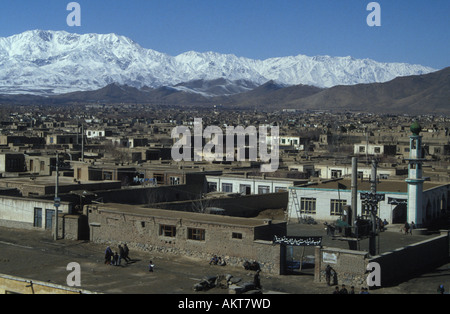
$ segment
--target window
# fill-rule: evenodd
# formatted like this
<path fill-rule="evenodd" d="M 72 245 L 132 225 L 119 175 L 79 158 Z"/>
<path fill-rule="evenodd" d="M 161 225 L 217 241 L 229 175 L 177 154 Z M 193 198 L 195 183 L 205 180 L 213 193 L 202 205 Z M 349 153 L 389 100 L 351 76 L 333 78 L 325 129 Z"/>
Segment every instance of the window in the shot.
<path fill-rule="evenodd" d="M 203 229 L 192 228 L 188 228 L 188 239 L 192 240 L 201 241 L 205 241 L 205 230 Z"/>
<path fill-rule="evenodd" d="M 343 207 L 348 204 L 346 200 L 334 200 L 332 199 L 330 203 L 330 215 L 342 215 L 343 213 Z"/>
<path fill-rule="evenodd" d="M 34 208 L 34 222 L 33 226 L 35 227 L 42 228 L 42 208 Z"/>
<path fill-rule="evenodd" d="M 281 192 L 286 192 L 287 190 L 287 188 L 285 187 L 275 187 L 275 191 L 276 193 Z"/>
<path fill-rule="evenodd" d="M 365 146 L 359 146 L 359 153 L 365 153 Z"/>
<path fill-rule="evenodd" d="M 258 194 L 266 194 L 270 193 L 270 186 L 258 186 Z"/>
<path fill-rule="evenodd" d="M 374 147 L 374 153 L 376 154 L 380 154 L 381 152 L 381 147 Z"/>
<path fill-rule="evenodd" d="M 55 210 L 50 209 L 46 209 L 45 216 L 45 229 L 47 230 L 51 230 L 52 228 L 54 218 L 55 214 Z"/>
<path fill-rule="evenodd" d="M 331 178 L 341 178 L 342 176 L 342 170 L 331 170 Z"/>
<path fill-rule="evenodd" d="M 176 235 L 176 227 L 172 225 L 160 225 L 160 230 L 159 234 L 160 236 L 171 237 L 175 237 Z"/>
<path fill-rule="evenodd" d="M 209 193 L 210 192 L 216 192 L 217 190 L 217 183 L 215 182 L 208 182 L 207 192 Z"/>
<path fill-rule="evenodd" d="M 170 182 L 170 185 L 179 185 L 180 183 L 180 178 L 178 177 L 171 177 L 169 178 Z"/>
<path fill-rule="evenodd" d="M 112 180 L 112 176 L 113 176 L 112 172 L 104 172 L 103 175 L 103 180 Z"/>
<path fill-rule="evenodd" d="M 251 187 L 250 185 L 240 184 L 240 193 L 246 195 L 250 195 L 251 193 Z"/>
<path fill-rule="evenodd" d="M 209 193 L 210 192 L 216 192 L 217 190 L 217 183 L 215 182 L 208 182 L 208 188 L 207 192 Z"/>
<path fill-rule="evenodd" d="M 233 192 L 233 184 L 231 183 L 222 183 L 222 192 L 226 192 L 229 193 Z"/>
<path fill-rule="evenodd" d="M 154 173 L 153 176 L 154 180 L 155 179 L 157 184 L 164 184 L 164 174 L 156 173 Z"/>
<path fill-rule="evenodd" d="M 40 171 L 44 171 L 45 169 L 45 162 L 44 161 L 40 161 Z"/>
<path fill-rule="evenodd" d="M 301 213 L 310 214 L 316 214 L 316 199 L 314 198 L 303 198 L 302 196 L 301 201 L 301 206 L 300 211 Z"/>
<path fill-rule="evenodd" d="M 242 233 L 232 232 L 232 239 L 242 239 Z"/>

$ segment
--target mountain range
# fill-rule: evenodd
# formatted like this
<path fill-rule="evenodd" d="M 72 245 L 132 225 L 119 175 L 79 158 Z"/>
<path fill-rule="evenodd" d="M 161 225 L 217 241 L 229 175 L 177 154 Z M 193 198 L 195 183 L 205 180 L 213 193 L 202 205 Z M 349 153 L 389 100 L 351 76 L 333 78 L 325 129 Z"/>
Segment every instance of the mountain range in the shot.
<path fill-rule="evenodd" d="M 424 66 L 401 63 L 381 63 L 367 59 L 361 60 L 350 57 L 334 57 L 324 56 L 314 57 L 300 56 L 255 60 L 210 52 L 203 53 L 189 52 L 173 57 L 166 54 L 143 48 L 128 38 L 112 34 L 103 35 L 95 34 L 78 35 L 59 31 L 44 31 L 36 30 L 0 39 L 0 103 L 17 103 L 64 104 L 77 102 L 132 103 L 149 103 L 163 105 L 195 105 L 208 106 L 220 104 L 232 108 L 257 108 L 270 109 L 293 108 L 315 110 L 350 110 L 395 113 L 450 113 L 450 67 L 439 71 Z"/>
<path fill-rule="evenodd" d="M 199 93 L 206 96 L 228 95 L 247 91 L 272 80 L 281 85 L 307 85 L 324 88 L 340 85 L 349 85 L 390 81 L 397 77 L 430 73 L 437 70 L 425 66 L 400 63 L 382 63 L 367 59 L 356 59 L 351 57 L 309 56 L 301 55 L 257 60 L 212 52 L 199 52 L 191 51 L 175 56 L 144 48 L 129 38 L 113 34 L 76 34 L 63 31 L 52 31 L 34 30 L 0 39 L 0 94 L 58 94 L 76 91 L 96 90 L 113 83 L 140 88 L 146 87 L 155 88 L 168 86 L 178 90 Z M 217 80 L 222 78 L 226 84 L 210 93 L 205 86 L 192 87 L 193 82 Z"/>

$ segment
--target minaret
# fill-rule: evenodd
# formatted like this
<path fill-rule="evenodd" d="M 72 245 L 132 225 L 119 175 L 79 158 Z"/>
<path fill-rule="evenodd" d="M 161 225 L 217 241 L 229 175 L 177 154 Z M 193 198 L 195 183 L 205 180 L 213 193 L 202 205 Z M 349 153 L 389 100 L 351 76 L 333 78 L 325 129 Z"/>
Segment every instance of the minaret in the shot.
<path fill-rule="evenodd" d="M 422 164 L 424 159 L 422 157 L 422 136 L 419 135 L 422 129 L 418 122 L 414 122 L 410 128 L 412 135 L 410 135 L 410 149 L 408 163 L 409 161 L 408 170 L 408 177 L 406 181 L 408 185 L 408 198 L 407 219 L 408 223 L 414 222 L 417 226 L 423 226 L 423 211 L 422 207 L 423 183 L 425 181 L 422 177 Z"/>

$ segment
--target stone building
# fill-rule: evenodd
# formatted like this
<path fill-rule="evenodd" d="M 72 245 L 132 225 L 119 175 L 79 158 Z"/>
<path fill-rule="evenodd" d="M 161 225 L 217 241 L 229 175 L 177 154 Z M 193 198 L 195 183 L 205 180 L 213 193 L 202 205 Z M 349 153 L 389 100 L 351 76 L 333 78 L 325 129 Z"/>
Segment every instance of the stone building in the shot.
<path fill-rule="evenodd" d="M 244 218 L 216 215 L 154 209 L 118 204 L 98 204 L 85 206 L 85 212 L 88 217 L 91 241 L 108 245 L 116 245 L 127 242 L 128 246 L 143 250 L 177 254 L 204 260 L 206 264 L 213 255 L 221 256 L 227 264 L 236 265 L 241 265 L 246 261 L 256 261 L 260 264 L 263 271 L 279 274 L 283 272 L 285 255 L 283 246 L 273 245 L 274 235 L 281 236 L 286 236 L 286 222 L 249 218 Z"/>

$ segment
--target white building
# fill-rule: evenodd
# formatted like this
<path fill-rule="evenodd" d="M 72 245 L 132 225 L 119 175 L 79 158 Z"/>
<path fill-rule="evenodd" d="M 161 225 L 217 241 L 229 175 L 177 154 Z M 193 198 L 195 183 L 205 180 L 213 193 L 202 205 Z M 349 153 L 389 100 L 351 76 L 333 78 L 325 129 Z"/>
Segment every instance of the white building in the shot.
<path fill-rule="evenodd" d="M 260 176 L 251 176 L 241 175 L 223 174 L 225 175 L 215 176 L 206 175 L 207 192 L 240 193 L 245 195 L 275 193 L 288 190 L 288 188 L 298 184 L 306 183 L 304 181 L 292 179 L 268 177 L 264 178 Z"/>
<path fill-rule="evenodd" d="M 351 177 L 352 167 L 351 165 L 341 165 L 319 164 L 294 164 L 288 166 L 288 170 L 294 170 L 302 172 L 306 172 L 313 176 L 318 177 L 324 179 L 328 179 L 347 178 Z M 390 168 L 378 168 L 377 173 L 380 179 L 387 179 L 391 178 L 396 175 L 397 172 L 396 169 Z M 371 175 L 371 166 L 358 166 L 358 179 L 369 179 Z"/>
<path fill-rule="evenodd" d="M 279 136 L 278 139 L 279 139 L 279 143 L 278 143 L 280 148 L 291 148 L 291 149 L 300 151 L 304 150 L 304 145 L 300 143 L 300 137 L 298 136 Z M 272 136 L 267 136 L 267 145 L 272 145 Z"/>
<path fill-rule="evenodd" d="M 354 147 L 354 155 L 359 155 L 363 156 L 367 155 L 374 156 L 391 155 L 395 155 L 397 151 L 396 145 L 375 144 L 367 143 L 361 142 L 363 143 L 355 144 Z"/>
<path fill-rule="evenodd" d="M 419 218 L 424 217 L 426 223 L 438 217 L 444 210 L 450 210 L 450 184 L 442 185 L 438 183 L 424 182 L 423 186 L 422 199 L 424 206 L 422 216 L 413 215 L 407 206 L 408 202 L 408 184 L 404 181 L 382 180 L 377 185 L 377 193 L 384 194 L 386 200 L 379 202 L 378 212 L 377 216 L 383 220 L 385 219 L 390 223 L 401 223 L 414 221 L 419 226 L 424 223 Z M 319 221 L 334 221 L 338 219 L 342 213 L 342 209 L 346 205 L 352 206 L 351 183 L 351 179 L 343 179 L 301 186 L 289 187 L 288 216 L 289 220 L 295 221 L 300 217 L 309 216 Z M 366 181 L 362 182 L 358 181 L 358 194 L 357 215 L 368 218 L 369 212 L 364 210 L 360 195 L 371 191 L 370 182 Z"/>
<path fill-rule="evenodd" d="M 30 229 L 34 228 L 52 230 L 54 221 L 55 209 L 53 200 L 36 199 L 7 196 L 0 196 L 0 225 L 19 228 Z M 61 202 L 57 212 L 67 214 L 72 212 L 72 205 L 67 202 Z"/>

